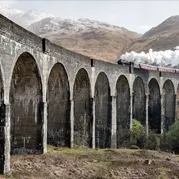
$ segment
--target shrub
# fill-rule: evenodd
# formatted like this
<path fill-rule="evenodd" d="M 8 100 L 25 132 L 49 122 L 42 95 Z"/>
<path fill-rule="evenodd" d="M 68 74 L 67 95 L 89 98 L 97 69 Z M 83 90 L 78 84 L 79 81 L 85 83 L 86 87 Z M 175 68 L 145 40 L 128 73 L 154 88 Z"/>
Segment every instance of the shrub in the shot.
<path fill-rule="evenodd" d="M 166 135 L 166 138 L 168 146 L 168 150 L 171 150 L 177 152 L 175 153 L 179 153 L 179 120 L 177 120 L 174 124 L 169 127 L 169 130 Z"/>
<path fill-rule="evenodd" d="M 121 127 L 123 126 L 119 126 L 119 128 L 117 136 L 117 143 L 118 147 L 117 145 L 118 148 L 121 147 L 125 148 L 128 147 L 126 148 L 130 147 L 130 137 L 131 133 L 130 129 L 124 128 Z"/>
<path fill-rule="evenodd" d="M 142 136 L 142 139 L 145 134 L 145 130 L 143 126 L 140 122 L 140 121 L 133 119 L 132 124 L 132 141 L 135 143 L 137 143 Z"/>
<path fill-rule="evenodd" d="M 146 149 L 155 150 L 160 150 L 160 146 L 162 137 L 162 135 L 151 132 L 150 132 L 146 141 L 145 146 Z"/>

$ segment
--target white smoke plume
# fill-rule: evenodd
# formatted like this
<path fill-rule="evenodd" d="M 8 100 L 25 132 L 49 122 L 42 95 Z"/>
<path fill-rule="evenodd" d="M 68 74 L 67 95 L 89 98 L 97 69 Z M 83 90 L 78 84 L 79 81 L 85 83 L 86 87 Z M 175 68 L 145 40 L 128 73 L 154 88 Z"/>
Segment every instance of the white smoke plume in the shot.
<path fill-rule="evenodd" d="M 140 52 L 142 53 L 137 53 L 133 51 L 129 53 L 127 51 L 125 54 L 121 55 L 120 59 L 121 59 L 126 62 L 133 62 L 135 64 L 146 64 L 158 66 L 169 67 L 175 68 L 179 68 L 179 46 L 178 46 L 174 48 L 176 49 L 174 50 L 157 51 L 153 51 L 151 48 L 148 52 L 149 53 Z"/>

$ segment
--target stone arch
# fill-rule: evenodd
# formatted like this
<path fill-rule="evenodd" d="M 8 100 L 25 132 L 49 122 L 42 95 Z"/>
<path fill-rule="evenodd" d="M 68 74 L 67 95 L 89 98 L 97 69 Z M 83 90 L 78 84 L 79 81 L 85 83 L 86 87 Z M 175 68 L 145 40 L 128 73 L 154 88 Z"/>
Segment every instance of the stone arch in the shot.
<path fill-rule="evenodd" d="M 43 113 L 42 92 L 42 86 L 41 79 L 38 68 L 36 62 L 34 58 L 31 54 L 27 53 L 22 53 L 18 58 L 14 67 L 11 82 L 10 92 L 11 114 L 11 153 L 23 153 L 36 152 L 42 150 L 42 117 Z"/>
<path fill-rule="evenodd" d="M 90 80 L 87 72 L 85 69 L 81 68 L 77 73 L 75 80 L 73 89 L 74 109 L 74 145 L 81 145 L 89 147 L 93 146 L 92 145 L 92 117 L 91 112 L 92 114 L 91 94 L 91 90 Z"/>
<path fill-rule="evenodd" d="M 127 141 L 129 136 L 129 134 L 128 136 L 130 129 L 130 89 L 129 84 L 127 78 L 123 75 L 122 75 L 118 78 L 116 86 L 116 103 L 117 121 L 117 146 L 119 147 L 124 141 L 123 142 L 124 138 L 125 137 L 121 137 L 125 135 L 127 137 Z"/>
<path fill-rule="evenodd" d="M 111 144 L 111 107 L 110 88 L 108 78 L 104 72 L 100 72 L 98 76 L 96 81 L 95 88 L 95 97 L 94 95 L 95 103 L 95 144 L 96 148 L 109 148 Z"/>
<path fill-rule="evenodd" d="M 68 77 L 66 71 L 64 67 L 61 63 L 56 63 L 52 68 L 50 72 L 48 80 L 47 95 L 47 109 L 48 115 L 47 136 L 47 143 L 51 145 L 63 147 L 70 147 L 70 93 Z"/>
<path fill-rule="evenodd" d="M 146 102 L 145 93 L 145 89 L 143 81 L 140 77 L 137 77 L 134 82 L 133 85 L 133 119 L 139 120 L 140 121 L 142 125 L 146 125 Z"/>
<path fill-rule="evenodd" d="M 163 106 L 162 110 L 163 122 L 163 128 L 164 130 L 168 130 L 169 126 L 173 123 L 174 123 L 175 119 L 175 93 L 174 86 L 171 80 L 166 80 L 164 83 L 162 90 L 163 103 L 162 107 Z"/>
<path fill-rule="evenodd" d="M 160 88 L 158 83 L 156 79 L 154 78 L 153 78 L 149 81 L 148 85 L 149 95 L 148 113 L 148 117 L 149 129 L 156 132 L 156 133 L 160 133 L 161 131 L 161 101 Z"/>
<path fill-rule="evenodd" d="M 11 82 L 13 74 L 15 66 L 16 65 L 19 58 L 22 54 L 29 54 L 29 56 L 33 57 L 33 59 L 36 65 L 40 79 L 41 84 L 43 90 L 45 88 L 46 86 L 45 81 L 43 77 L 44 76 L 41 68 L 41 64 L 40 63 L 38 59 L 37 61 L 38 57 L 34 53 L 32 50 L 25 48 L 24 48 L 19 51 L 17 51 L 17 54 L 15 56 L 11 65 L 9 76 L 11 77 L 9 77 L 11 80 L 10 80 L 7 82 L 6 83 L 7 87 L 8 85 L 7 94 L 8 94 L 7 97 L 8 98 L 7 101 L 8 102 L 10 101 L 9 97 L 11 96 L 9 95 L 10 93 Z M 43 91 L 42 89 L 42 93 Z"/>

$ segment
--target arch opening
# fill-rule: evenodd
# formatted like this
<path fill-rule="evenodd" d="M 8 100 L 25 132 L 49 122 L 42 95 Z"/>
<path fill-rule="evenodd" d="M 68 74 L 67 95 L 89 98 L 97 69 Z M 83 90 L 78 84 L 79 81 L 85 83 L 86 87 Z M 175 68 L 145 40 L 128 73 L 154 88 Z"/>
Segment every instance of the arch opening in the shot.
<path fill-rule="evenodd" d="M 96 81 L 95 90 L 95 144 L 96 148 L 110 148 L 111 144 L 111 104 L 110 91 L 109 82 L 107 77 L 103 72 L 99 74 Z"/>
<path fill-rule="evenodd" d="M 87 73 L 86 70 L 82 69 L 80 69 L 77 74 L 75 80 L 73 94 L 74 94 L 73 98 L 74 96 L 74 145 L 81 146 L 91 147 L 92 145 L 92 114 L 91 116 L 92 110 L 91 112 L 92 107 L 90 95 L 91 94 L 90 87 L 90 81 Z"/>
<path fill-rule="evenodd" d="M 149 129 L 154 132 L 159 133 L 161 132 L 161 105 L 160 90 L 157 80 L 153 78 L 154 79 L 151 79 L 148 85 L 149 91 L 149 98 L 148 115 L 149 125 Z"/>
<path fill-rule="evenodd" d="M 130 90 L 128 81 L 125 76 L 120 76 L 117 82 L 116 89 L 116 93 L 117 97 L 116 99 L 117 123 L 117 147 L 119 147 L 123 146 L 126 140 L 129 141 L 130 139 Z"/>
<path fill-rule="evenodd" d="M 146 112 L 145 108 L 146 104 L 145 91 L 143 80 L 139 77 L 137 77 L 134 82 L 133 87 L 133 119 L 135 119 L 141 122 L 141 124 L 145 126 L 146 124 Z"/>
<path fill-rule="evenodd" d="M 166 80 L 163 86 L 162 94 L 163 98 L 163 107 L 162 111 L 163 121 L 163 127 L 164 131 L 169 129 L 169 126 L 173 124 L 175 120 L 175 95 L 173 83 L 169 80 Z"/>
<path fill-rule="evenodd" d="M 42 150 L 42 115 L 43 111 L 42 94 L 42 87 L 41 80 L 37 66 L 34 58 L 28 53 L 23 53 L 18 58 L 13 71 L 11 82 L 10 94 L 11 110 L 11 153 L 34 153 L 38 152 Z"/>
<path fill-rule="evenodd" d="M 70 99 L 69 84 L 67 74 L 62 64 L 58 63 L 56 64 L 55 64 L 51 70 L 48 81 L 47 99 L 48 105 L 47 109 L 48 115 L 47 138 L 47 143 L 51 145 L 63 147 L 70 147 Z"/>

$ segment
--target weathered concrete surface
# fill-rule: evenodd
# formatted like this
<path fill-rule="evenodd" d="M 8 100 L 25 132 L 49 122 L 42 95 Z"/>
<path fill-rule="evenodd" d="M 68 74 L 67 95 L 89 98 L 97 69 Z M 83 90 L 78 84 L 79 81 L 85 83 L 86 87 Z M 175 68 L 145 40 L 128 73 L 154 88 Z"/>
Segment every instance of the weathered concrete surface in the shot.
<path fill-rule="evenodd" d="M 151 79 L 148 86 L 149 86 L 149 115 L 148 113 L 149 117 L 149 129 L 154 132 L 160 133 L 161 129 L 161 102 L 160 97 L 161 99 L 160 93 L 160 89 L 158 84 L 156 80 L 156 79 L 152 78 L 154 79 Z"/>
<path fill-rule="evenodd" d="M 110 92 L 109 83 L 107 77 L 104 73 L 100 73 L 96 81 L 95 90 L 95 134 L 96 144 L 95 144 L 97 148 L 109 148 L 111 144 L 111 107 Z"/>
<path fill-rule="evenodd" d="M 49 144 L 62 147 L 70 147 L 70 99 L 69 84 L 67 75 L 65 70 L 63 66 L 59 63 L 58 63 L 53 66 L 53 67 L 49 76 L 48 81 L 47 97 L 48 107 L 48 128 L 47 132 L 48 140 L 47 138 L 48 144 Z"/>
<path fill-rule="evenodd" d="M 144 84 L 141 78 L 137 77 L 134 82 L 133 87 L 133 119 L 139 120 L 142 123 L 140 124 L 146 125 L 146 119 L 145 121 L 146 116 L 145 111 L 146 113 L 145 108 L 146 103 L 145 94 L 145 89 Z"/>
<path fill-rule="evenodd" d="M 122 129 L 126 128 L 127 130 L 132 128 L 132 119 L 136 119 L 141 121 L 146 127 L 146 131 L 150 128 L 158 132 L 166 130 L 174 121 L 178 115 L 178 105 L 179 93 L 177 89 L 179 84 L 178 75 L 173 73 L 143 70 L 126 65 L 119 65 L 95 60 L 70 51 L 56 45 L 31 33 L 0 15 L 0 107 L 1 114 L 0 121 L 0 172 L 3 173 L 10 171 L 10 150 L 14 153 L 43 152 L 47 152 L 47 143 L 60 146 L 65 146 L 84 145 L 88 147 L 98 147 L 103 148 L 120 146 L 119 135 Z"/>
<path fill-rule="evenodd" d="M 74 91 L 73 95 L 74 101 L 74 145 L 84 146 L 91 147 L 92 145 L 92 125 L 91 110 L 92 106 L 90 98 L 90 83 L 89 78 L 87 73 L 84 69 L 80 69 L 77 74 L 76 77 L 74 85 Z"/>
<path fill-rule="evenodd" d="M 163 98 L 163 122 L 164 126 L 163 128 L 164 130 L 168 130 L 169 126 L 175 121 L 175 95 L 173 83 L 169 80 L 166 80 L 163 87 L 163 94 L 162 92 Z"/>
<path fill-rule="evenodd" d="M 12 77 L 11 84 L 10 94 L 11 112 L 11 153 L 23 153 L 22 149 L 32 149 L 32 152 L 35 152 L 35 150 L 40 150 L 42 146 L 41 130 L 42 126 L 42 118 L 41 114 L 43 110 L 41 106 L 42 98 L 42 93 L 41 88 L 42 90 L 41 82 L 39 74 L 38 69 L 33 58 L 27 53 L 23 53 L 18 59 L 15 65 Z"/>
<path fill-rule="evenodd" d="M 116 87 L 116 93 L 117 97 L 116 101 L 117 119 L 117 145 L 119 148 L 122 144 L 125 138 L 129 137 L 130 127 L 130 89 L 128 81 L 124 75 L 120 76 L 117 82 Z M 127 135 L 129 136 L 124 136 Z"/>

